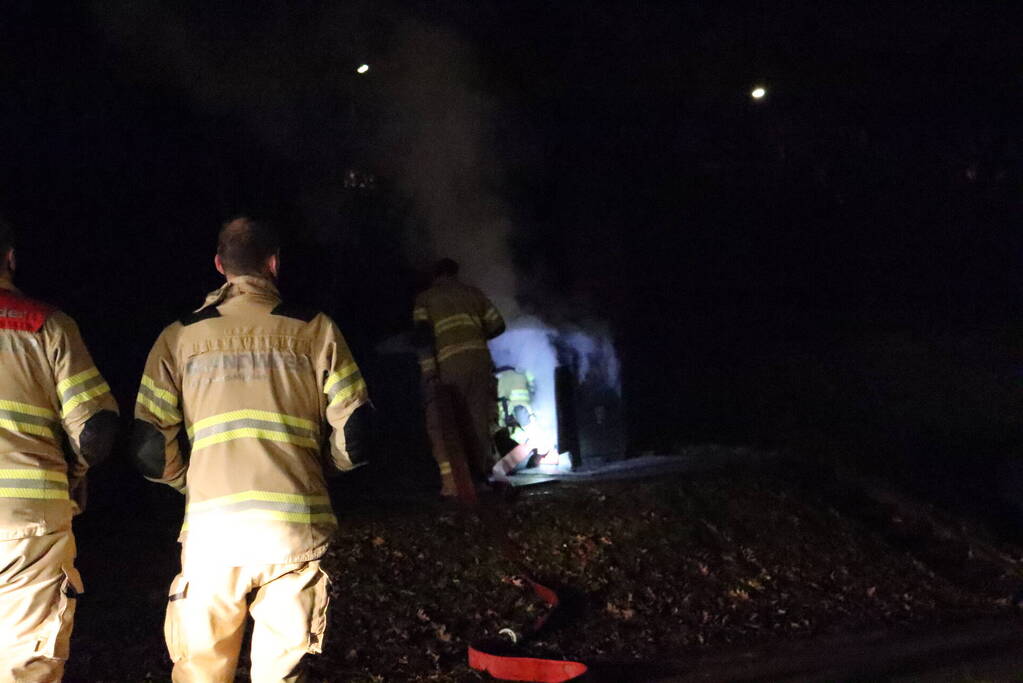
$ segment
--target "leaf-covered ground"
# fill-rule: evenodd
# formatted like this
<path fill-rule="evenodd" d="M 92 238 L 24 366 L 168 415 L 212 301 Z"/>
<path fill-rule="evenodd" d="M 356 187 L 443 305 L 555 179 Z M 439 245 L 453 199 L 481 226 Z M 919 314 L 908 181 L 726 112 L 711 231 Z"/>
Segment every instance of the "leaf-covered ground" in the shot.
<path fill-rule="evenodd" d="M 879 529 L 857 504 L 845 512 L 832 504 L 831 495 L 796 478 L 733 471 L 704 477 L 586 486 L 560 485 L 522 497 L 512 505 L 495 503 L 473 514 L 431 506 L 379 515 L 367 509 L 349 518 L 328 563 L 336 579 L 330 648 L 335 656 L 318 664 L 317 673 L 331 681 L 341 667 L 352 680 L 477 680 L 478 676 L 464 668 L 466 646 L 471 640 L 496 636 L 503 627 L 522 633 L 544 608 L 515 577 L 524 571 L 565 589 L 567 615 L 527 648 L 533 653 L 581 659 L 644 660 L 774 639 L 795 639 L 918 621 L 966 618 L 1000 610 L 1012 582 L 1001 570 L 977 560 L 966 574 L 959 562 L 922 563 L 920 555 L 967 557 L 970 549 L 959 541 L 911 536 L 923 552 L 908 553 L 903 530 Z"/>
<path fill-rule="evenodd" d="M 314 681 L 471 681 L 487 679 L 466 667 L 466 645 L 509 628 L 521 634 L 547 609 L 519 580 L 524 572 L 562 590 L 563 613 L 526 648 L 530 653 L 577 659 L 625 662 L 687 657 L 729 648 L 923 623 L 938 623 L 1007 611 L 1005 599 L 1015 582 L 1002 568 L 971 555 L 969 543 L 959 538 L 944 538 L 907 524 L 889 510 L 802 473 L 730 470 L 668 479 L 582 485 L 565 483 L 524 491 L 514 503 L 495 499 L 471 512 L 429 500 L 409 501 L 383 509 L 367 500 L 342 511 L 342 530 L 325 563 L 333 578 L 331 621 L 324 654 L 313 664 Z M 152 586 L 144 599 L 152 614 L 124 635 L 113 599 L 108 614 L 90 613 L 84 604 L 68 680 L 165 680 L 169 668 L 161 642 L 162 589 L 176 567 L 161 567 L 133 580 Z M 96 644 L 122 638 L 134 648 L 131 661 L 98 654 Z M 86 630 L 105 624 L 103 638 Z"/>

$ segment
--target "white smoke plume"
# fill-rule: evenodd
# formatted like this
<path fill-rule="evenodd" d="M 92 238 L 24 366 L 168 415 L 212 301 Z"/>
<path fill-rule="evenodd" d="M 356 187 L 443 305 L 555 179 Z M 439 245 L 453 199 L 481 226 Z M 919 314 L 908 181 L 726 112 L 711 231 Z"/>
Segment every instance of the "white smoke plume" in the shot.
<path fill-rule="evenodd" d="M 409 258 L 420 267 L 428 267 L 436 258 L 447 256 L 461 263 L 463 277 L 488 293 L 507 317 L 514 319 L 519 314 L 515 298 L 516 280 L 508 246 L 513 231 L 508 209 L 501 196 L 501 163 L 493 154 L 492 103 L 484 92 L 469 85 L 478 79 L 471 49 L 449 29 L 408 21 L 397 30 L 395 51 L 387 60 L 390 69 L 399 74 L 384 93 L 392 113 L 381 133 L 387 174 L 396 178 L 403 192 L 414 198 L 416 223 L 422 228 L 409 244 Z"/>
<path fill-rule="evenodd" d="M 443 255 L 460 262 L 463 279 L 483 290 L 504 314 L 510 330 L 491 345 L 496 363 L 531 370 L 537 378 L 536 410 L 553 430 L 555 422 L 554 371 L 560 361 L 555 346 L 574 349 L 570 361 L 581 382 L 596 362 L 612 387 L 618 388 L 617 361 L 605 330 L 591 326 L 556 329 L 546 322 L 543 308 L 521 311 L 517 296 L 519 285 L 509 245 L 517 234 L 505 196 L 504 164 L 498 153 L 494 116 L 501 105 L 488 90 L 473 47 L 450 28 L 415 19 L 387 3 L 317 3 L 298 9 L 279 6 L 280 17 L 241 13 L 232 21 L 205 22 L 203 10 L 188 10 L 172 2 L 135 3 L 122 0 L 95 2 L 92 10 L 109 35 L 149 68 L 154 81 L 169 81 L 189 94 L 199 108 L 241 121 L 269 151 L 300 169 L 306 219 L 325 242 L 335 243 L 344 227 L 339 209 L 344 192 L 342 178 L 357 147 L 359 159 L 383 177 L 395 181 L 399 195 L 411 199 L 410 225 L 404 226 L 409 262 L 424 270 Z M 368 12 L 380 17 L 387 48 L 374 55 L 359 54 L 359 17 Z M 353 71 L 363 57 L 372 65 L 365 79 Z M 352 135 L 370 136 L 354 146 Z"/>
<path fill-rule="evenodd" d="M 508 322 L 508 331 L 490 343 L 496 367 L 509 366 L 529 371 L 537 378 L 533 406 L 539 426 L 551 442 L 556 441 L 557 419 L 554 375 L 559 362 L 556 346 L 573 349 L 572 368 L 581 383 L 594 371 L 591 365 L 600 364 L 600 376 L 618 392 L 617 356 L 605 330 L 555 329 L 543 320 L 543 310 L 521 311 L 517 299 L 518 283 L 509 244 L 515 237 L 515 228 L 502 195 L 502 162 L 498 155 L 492 116 L 499 105 L 473 84 L 480 82 L 471 48 L 449 29 L 410 22 L 401 28 L 396 55 L 387 61 L 402 73 L 391 94 L 395 112 L 401 112 L 387 145 L 393 149 L 391 171 L 415 201 L 423 239 L 410 245 L 410 257 L 423 266 L 444 255 L 461 263 L 464 280 L 480 287 L 496 304 Z"/>

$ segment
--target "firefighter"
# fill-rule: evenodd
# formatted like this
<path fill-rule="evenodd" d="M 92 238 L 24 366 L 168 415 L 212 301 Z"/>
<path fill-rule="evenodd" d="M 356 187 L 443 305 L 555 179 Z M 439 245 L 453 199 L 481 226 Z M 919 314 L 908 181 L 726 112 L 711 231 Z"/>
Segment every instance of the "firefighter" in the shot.
<path fill-rule="evenodd" d="M 436 264 L 432 286 L 417 296 L 413 316 L 419 340 L 426 338 L 430 341 L 419 345 L 427 349 L 420 361 L 425 382 L 436 381 L 447 389 L 470 474 L 478 481 L 485 481 L 494 463 L 491 434 L 497 415 L 495 378 L 487 341 L 501 334 L 506 326 L 499 312 L 480 290 L 463 283 L 458 279 L 459 264 L 445 257 Z M 442 495 L 454 495 L 450 464 L 436 444 L 440 436 L 428 417 L 428 425 L 442 479 Z"/>
<path fill-rule="evenodd" d="M 117 433 L 118 409 L 108 386 L 93 363 L 73 320 L 58 310 L 22 295 L 12 284 L 15 266 L 13 229 L 0 222 L 0 682 L 60 682 L 68 655 L 77 597 L 84 589 L 73 563 L 77 552 L 70 519 L 84 508 L 86 471 L 106 458 Z M 66 458 L 62 446 L 65 435 L 72 451 Z"/>
<path fill-rule="evenodd" d="M 148 480 L 168 484 L 186 496 L 185 517 L 179 538 L 182 545 L 181 571 L 170 585 L 164 631 L 176 682 L 233 682 L 247 615 L 252 615 L 251 673 L 252 681 L 300 681 L 302 656 L 321 651 L 327 618 L 329 580 L 319 563 L 338 524 L 330 504 L 321 455 L 321 425 L 330 425 L 330 469 L 347 471 L 365 463 L 370 411 L 366 385 L 342 334 L 329 316 L 284 304 L 275 284 L 279 266 L 278 237 L 268 226 L 244 217 L 223 225 L 214 264 L 227 281 L 198 310 L 165 328 L 148 356 L 138 395 L 132 447 L 139 466 Z M 187 448 L 178 441 L 182 428 L 187 435 Z"/>
<path fill-rule="evenodd" d="M 523 443 L 527 437 L 525 431 L 535 417 L 532 406 L 532 398 L 535 392 L 535 379 L 531 371 L 520 371 L 510 365 L 498 369 L 495 374 L 497 382 L 497 393 L 501 411 L 502 425 L 508 428 L 510 438 L 519 443 Z"/>
<path fill-rule="evenodd" d="M 493 468 L 493 476 L 500 481 L 520 468 L 538 459 L 530 459 L 538 453 L 538 444 L 536 438 L 536 415 L 533 410 L 532 401 L 535 391 L 535 377 L 529 370 L 521 371 L 511 366 L 505 366 L 497 369 L 496 374 L 498 393 L 498 399 L 501 409 L 501 425 L 505 430 L 497 440 L 501 457 Z M 550 448 L 544 448 L 545 454 Z M 505 433 L 508 438 L 502 438 Z"/>

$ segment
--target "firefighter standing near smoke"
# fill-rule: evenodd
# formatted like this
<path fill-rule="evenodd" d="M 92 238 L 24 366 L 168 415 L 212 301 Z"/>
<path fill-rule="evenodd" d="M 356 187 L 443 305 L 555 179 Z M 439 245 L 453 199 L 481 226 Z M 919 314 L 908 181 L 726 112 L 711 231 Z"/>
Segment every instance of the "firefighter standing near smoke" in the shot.
<path fill-rule="evenodd" d="M 499 312 L 481 291 L 458 280 L 459 265 L 446 257 L 436 264 L 432 286 L 417 296 L 413 316 L 423 353 L 420 360 L 424 381 L 438 383 L 445 388 L 451 399 L 453 416 L 471 475 L 478 481 L 486 480 L 494 463 L 491 428 L 496 419 L 496 391 L 492 360 L 486 342 L 504 332 L 505 324 Z M 428 419 L 428 425 L 442 479 L 442 495 L 449 496 L 455 493 L 451 464 L 444 449 L 437 446 L 442 437 L 436 420 Z"/>
<path fill-rule="evenodd" d="M 498 400 L 500 404 L 501 424 L 509 429 L 509 437 L 522 444 L 526 437 L 525 430 L 530 424 L 534 416 L 532 405 L 532 400 L 535 390 L 535 379 L 530 371 L 520 371 L 514 367 L 506 366 L 496 370 L 497 390 Z"/>
<path fill-rule="evenodd" d="M 83 587 L 74 563 L 76 548 L 70 520 L 84 506 L 86 470 L 107 457 L 117 431 L 117 406 L 106 383 L 95 366 L 72 319 L 51 307 L 23 296 L 13 285 L 14 241 L 12 228 L 0 222 L 0 681 L 26 683 L 60 681 L 68 654 L 77 598 Z M 65 434 L 74 456 L 66 461 L 61 444 Z"/>
<path fill-rule="evenodd" d="M 247 615 L 254 617 L 251 653 L 253 681 L 291 681 L 300 679 L 299 661 L 307 653 L 320 653 L 327 620 L 328 578 L 318 564 L 337 525 L 329 499 L 320 453 L 322 423 L 334 428 L 329 440 L 333 466 L 344 472 L 365 462 L 369 406 L 366 385 L 340 331 L 327 315 L 297 309 L 282 303 L 275 284 L 279 263 L 277 238 L 269 228 L 244 217 L 229 222 L 221 229 L 215 265 L 228 282 L 209 296 L 201 308 L 163 330 L 148 358 L 137 400 L 133 448 L 141 470 L 150 481 L 166 483 L 186 495 L 185 521 L 181 531 L 182 570 L 170 586 L 165 631 L 175 682 L 233 682 Z M 178 437 L 182 427 L 187 432 L 191 454 L 182 451 Z"/>

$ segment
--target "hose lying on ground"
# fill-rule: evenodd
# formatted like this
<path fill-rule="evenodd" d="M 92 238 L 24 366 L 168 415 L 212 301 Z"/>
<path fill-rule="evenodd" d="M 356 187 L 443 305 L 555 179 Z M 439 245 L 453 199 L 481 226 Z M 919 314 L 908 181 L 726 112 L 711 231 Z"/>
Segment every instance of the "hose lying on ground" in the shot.
<path fill-rule="evenodd" d="M 579 662 L 523 657 L 515 655 L 519 638 L 514 632 L 504 628 L 510 635 L 513 645 L 500 641 L 483 641 L 470 645 L 468 652 L 469 666 L 477 670 L 486 672 L 497 679 L 538 683 L 560 683 L 575 679 L 587 672 L 587 666 Z M 525 635 L 524 640 L 539 631 L 559 604 L 559 597 L 555 591 L 525 576 L 523 581 L 529 584 L 535 592 L 552 609 L 545 615 L 540 617 L 533 626 L 531 632 Z"/>

